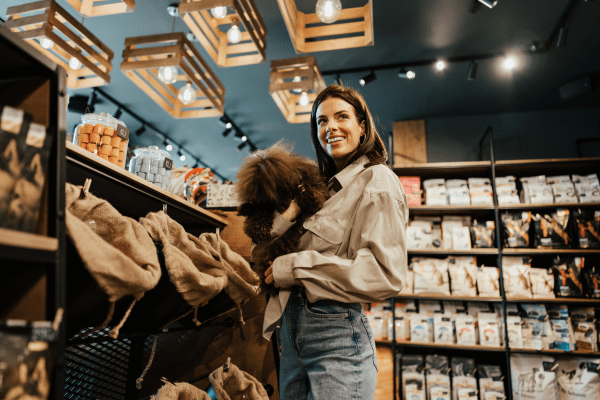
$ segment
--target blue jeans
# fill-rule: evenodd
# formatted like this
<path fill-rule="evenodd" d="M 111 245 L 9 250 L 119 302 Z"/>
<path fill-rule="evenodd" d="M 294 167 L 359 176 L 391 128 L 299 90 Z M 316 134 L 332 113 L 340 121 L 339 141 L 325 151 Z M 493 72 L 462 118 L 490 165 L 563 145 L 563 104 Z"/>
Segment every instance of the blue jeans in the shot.
<path fill-rule="evenodd" d="M 281 400 L 314 400 L 351 399 L 370 400 L 374 398 L 377 378 L 377 362 L 372 331 L 359 303 L 343 303 L 326 300 L 309 303 L 300 289 L 291 295 L 281 321 L 280 336 L 281 354 L 279 383 Z"/>

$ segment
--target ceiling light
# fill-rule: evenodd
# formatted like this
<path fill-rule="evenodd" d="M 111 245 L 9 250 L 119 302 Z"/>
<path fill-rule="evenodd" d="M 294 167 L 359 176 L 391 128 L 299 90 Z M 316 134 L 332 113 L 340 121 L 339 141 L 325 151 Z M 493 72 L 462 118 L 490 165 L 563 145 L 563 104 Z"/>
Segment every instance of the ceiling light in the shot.
<path fill-rule="evenodd" d="M 371 72 L 371 73 L 360 79 L 359 82 L 361 86 L 364 86 L 376 79 L 376 76 L 374 72 Z"/>
<path fill-rule="evenodd" d="M 113 117 L 117 119 L 119 119 L 122 114 L 122 110 L 120 106 L 115 113 Z"/>
<path fill-rule="evenodd" d="M 178 152 L 179 157 L 180 155 L 179 159 L 182 161 L 185 161 L 186 159 L 186 157 L 180 149 Z"/>
<path fill-rule="evenodd" d="M 247 136 L 243 135 L 245 136 L 242 136 L 241 140 L 244 142 L 246 142 L 248 140 Z"/>
<path fill-rule="evenodd" d="M 398 76 L 401 78 L 407 79 L 411 80 L 415 78 L 416 76 L 415 72 L 411 70 L 406 71 L 403 67 L 398 73 Z"/>
<path fill-rule="evenodd" d="M 167 7 L 167 11 L 171 17 L 176 17 L 179 15 L 178 10 L 178 4 L 174 3 L 172 4 L 171 4 Z"/>
<path fill-rule="evenodd" d="M 511 70 L 515 68 L 516 64 L 514 59 L 510 57 L 509 57 L 504 60 L 504 68 L 508 70 Z"/>
<path fill-rule="evenodd" d="M 490 8 L 492 8 L 496 6 L 499 0 L 479 0 L 479 2 L 480 2 L 486 6 Z"/>
<path fill-rule="evenodd" d="M 233 126 L 231 122 L 226 116 L 221 116 L 219 120 L 220 124 L 224 126 L 227 129 L 231 129 Z"/>
<path fill-rule="evenodd" d="M 163 66 L 158 69 L 158 76 L 159 80 L 165 84 L 172 84 L 176 82 L 177 80 L 178 72 L 176 67 L 174 66 Z"/>
<path fill-rule="evenodd" d="M 173 150 L 173 146 L 165 140 L 164 144 L 166 145 L 165 147 L 168 152 L 169 150 L 169 152 Z"/>
<path fill-rule="evenodd" d="M 241 38 L 241 32 L 238 25 L 239 24 L 239 20 L 235 18 L 232 21 L 232 22 L 231 26 L 227 32 L 227 37 L 229 42 L 235 44 L 240 42 Z"/>
<path fill-rule="evenodd" d="M 247 142 L 243 141 L 245 142 L 243 142 L 239 145 L 237 147 L 238 151 L 240 151 L 246 146 Z"/>
<path fill-rule="evenodd" d="M 225 18 L 227 14 L 227 7 L 225 6 L 219 6 L 211 9 L 211 13 L 214 18 L 221 19 Z"/>
<path fill-rule="evenodd" d="M 295 76 L 293 80 L 293 82 L 297 83 L 302 81 L 301 77 L 299 76 Z M 291 90 L 295 93 L 301 93 L 302 91 L 302 89 L 300 88 L 295 88 Z"/>
<path fill-rule="evenodd" d="M 141 125 L 143 126 L 139 128 L 139 129 L 135 131 L 135 135 L 138 136 L 142 135 L 146 130 L 146 129 L 145 125 Z"/>
<path fill-rule="evenodd" d="M 195 90 L 192 85 L 191 82 L 187 82 L 179 91 L 178 94 L 178 98 L 184 105 L 188 105 L 193 102 L 196 98 L 196 94 Z"/>
<path fill-rule="evenodd" d="M 468 75 L 468 80 L 472 81 L 476 79 L 476 76 L 478 65 L 479 64 L 474 61 L 473 60 L 470 64 Z"/>
<path fill-rule="evenodd" d="M 342 76 L 338 74 L 336 77 L 336 81 L 337 85 L 342 86 L 343 86 L 343 81 L 341 77 Z"/>
<path fill-rule="evenodd" d="M 299 104 L 302 106 L 307 106 L 309 103 L 309 98 L 307 92 L 302 92 L 302 93 L 299 100 Z"/>
<path fill-rule="evenodd" d="M 73 57 L 70 58 L 69 62 L 69 66 L 72 70 L 76 70 L 80 68 L 82 64 L 81 63 L 77 58 L 73 56 Z"/>
<path fill-rule="evenodd" d="M 568 30 L 568 29 L 563 26 L 562 26 L 559 30 L 557 38 L 556 47 L 563 47 L 566 45 L 566 41 Z"/>
<path fill-rule="evenodd" d="M 54 42 L 46 37 L 42 37 L 39 42 L 40 42 L 41 47 L 42 47 L 45 49 L 50 49 L 54 46 Z"/>
<path fill-rule="evenodd" d="M 438 71 L 443 71 L 446 67 L 446 63 L 444 61 L 440 60 L 438 61 L 437 61 L 435 66 Z"/>
<path fill-rule="evenodd" d="M 336 21 L 339 17 L 341 13 L 342 9 L 341 0 L 318 0 L 316 4 L 316 13 L 318 18 L 324 23 L 330 24 Z"/>

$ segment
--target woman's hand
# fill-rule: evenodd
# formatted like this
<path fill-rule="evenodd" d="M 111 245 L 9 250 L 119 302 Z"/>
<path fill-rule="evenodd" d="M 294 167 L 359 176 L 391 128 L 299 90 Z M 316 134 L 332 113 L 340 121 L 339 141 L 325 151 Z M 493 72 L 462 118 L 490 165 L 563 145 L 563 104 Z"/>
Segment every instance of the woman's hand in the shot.
<path fill-rule="evenodd" d="M 291 222 L 295 221 L 301 212 L 301 210 L 298 206 L 294 199 L 291 203 L 287 210 L 284 211 L 281 215 L 289 221 Z"/>
<path fill-rule="evenodd" d="M 274 284 L 274 285 L 277 289 L 279 286 L 274 282 L 273 271 L 273 262 L 269 262 L 270 264 L 270 266 L 265 273 L 265 283 L 270 284 Z"/>

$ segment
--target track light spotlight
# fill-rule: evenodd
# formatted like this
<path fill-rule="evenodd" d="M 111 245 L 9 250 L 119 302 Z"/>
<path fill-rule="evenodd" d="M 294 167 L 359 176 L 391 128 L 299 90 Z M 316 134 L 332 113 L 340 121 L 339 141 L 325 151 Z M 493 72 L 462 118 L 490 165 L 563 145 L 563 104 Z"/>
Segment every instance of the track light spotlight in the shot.
<path fill-rule="evenodd" d="M 336 81 L 337 85 L 342 86 L 343 86 L 343 81 L 340 74 L 339 73 L 336 77 Z"/>
<path fill-rule="evenodd" d="M 223 131 L 222 135 L 225 137 L 226 137 L 231 133 L 232 129 L 233 128 L 227 128 Z"/>
<path fill-rule="evenodd" d="M 410 70 L 408 70 L 408 71 L 403 68 L 401 69 L 400 69 L 398 73 L 398 77 L 411 80 L 415 78 L 416 75 L 414 71 Z"/>
<path fill-rule="evenodd" d="M 474 61 L 471 61 L 468 74 L 468 80 L 472 81 L 476 79 L 476 76 L 478 65 L 479 64 Z"/>
<path fill-rule="evenodd" d="M 556 45 L 557 49 L 559 47 L 564 47 L 566 44 L 566 40 L 568 32 L 568 30 L 566 27 L 562 26 L 559 30 L 557 37 Z"/>
<path fill-rule="evenodd" d="M 117 119 L 119 119 L 122 114 L 122 110 L 120 106 L 115 113 L 113 117 Z"/>
<path fill-rule="evenodd" d="M 372 72 L 359 80 L 360 85 L 363 86 L 364 86 L 373 81 L 376 79 L 376 76 L 373 70 Z"/>
<path fill-rule="evenodd" d="M 180 155 L 179 159 L 182 161 L 185 161 L 186 159 L 186 157 L 180 149 L 178 152 L 179 157 Z"/>
<path fill-rule="evenodd" d="M 145 125 L 141 125 L 143 126 L 139 128 L 139 129 L 135 131 L 135 135 L 138 136 L 142 135 L 146 130 L 146 126 Z"/>
<path fill-rule="evenodd" d="M 246 135 L 245 135 L 243 136 L 242 136 L 241 140 L 244 142 L 246 142 L 248 139 Z"/>
<path fill-rule="evenodd" d="M 172 151 L 173 149 L 173 147 L 167 140 L 166 138 L 163 143 L 165 145 L 165 149 L 168 151 Z"/>
<path fill-rule="evenodd" d="M 167 7 L 167 11 L 170 16 L 175 17 L 179 16 L 178 9 L 178 4 L 176 3 L 172 3 Z"/>
<path fill-rule="evenodd" d="M 446 62 L 442 60 L 440 60 L 436 62 L 435 66 L 438 71 L 443 71 L 446 67 Z"/>
<path fill-rule="evenodd" d="M 90 113 L 94 113 L 95 109 L 95 105 L 97 100 L 97 94 L 95 90 L 94 90 L 90 96 L 88 100 L 87 108 L 88 108 Z"/>
<path fill-rule="evenodd" d="M 245 141 L 244 141 L 239 145 L 237 147 L 238 151 L 240 151 L 246 146 L 247 142 Z"/>
<path fill-rule="evenodd" d="M 511 71 L 515 68 L 516 64 L 516 63 L 514 59 L 510 57 L 506 57 L 504 61 L 504 68 L 510 71 Z"/>
<path fill-rule="evenodd" d="M 496 6 L 499 0 L 479 0 L 479 2 L 490 8 L 492 8 Z"/>
<path fill-rule="evenodd" d="M 231 129 L 233 125 L 232 124 L 226 116 L 222 116 L 219 120 L 220 123 L 227 129 Z"/>

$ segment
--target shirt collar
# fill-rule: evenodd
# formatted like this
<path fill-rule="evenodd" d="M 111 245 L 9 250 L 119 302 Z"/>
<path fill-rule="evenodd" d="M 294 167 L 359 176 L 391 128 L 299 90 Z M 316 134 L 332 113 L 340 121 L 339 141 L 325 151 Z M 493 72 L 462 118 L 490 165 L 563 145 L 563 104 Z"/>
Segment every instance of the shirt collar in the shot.
<path fill-rule="evenodd" d="M 356 176 L 366 168 L 363 166 L 369 162 L 368 156 L 362 156 L 346 167 L 329 180 L 328 185 L 329 189 L 335 191 L 336 193 L 344 187 L 353 181 Z"/>

